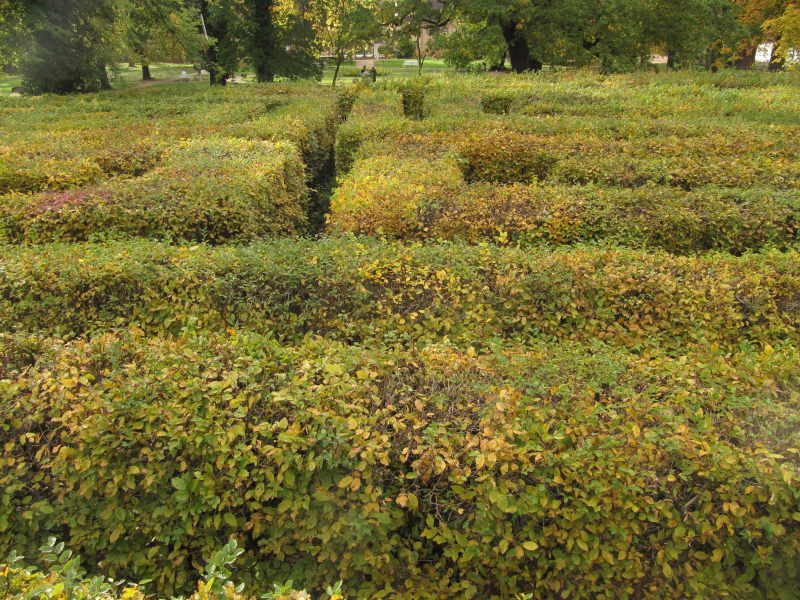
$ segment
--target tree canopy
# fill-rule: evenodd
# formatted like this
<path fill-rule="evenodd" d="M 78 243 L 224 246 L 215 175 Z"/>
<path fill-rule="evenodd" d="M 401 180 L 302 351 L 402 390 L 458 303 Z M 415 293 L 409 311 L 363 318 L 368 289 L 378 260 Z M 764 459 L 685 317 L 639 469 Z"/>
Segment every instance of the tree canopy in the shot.
<path fill-rule="evenodd" d="M 456 67 L 465 67 L 480 59 L 487 67 L 502 68 L 508 61 L 515 72 L 538 71 L 545 64 L 599 64 L 604 73 L 647 65 L 653 53 L 666 54 L 670 68 L 700 64 L 712 68 L 727 62 L 750 67 L 757 45 L 766 40 L 775 42 L 777 59 L 785 58 L 800 45 L 800 3 L 796 0 L 496 0 L 489 2 L 482 0 L 0 0 L 0 68 L 21 68 L 28 91 L 65 93 L 98 89 L 107 83 L 106 67 L 122 60 L 141 63 L 143 79 L 150 78 L 149 63 L 159 60 L 190 60 L 209 69 L 211 84 L 224 84 L 244 63 L 252 67 L 259 82 L 271 81 L 277 77 L 312 77 L 320 75 L 319 55 L 332 56 L 337 76 L 342 62 L 375 41 L 392 41 L 396 47 L 413 49 L 421 68 L 430 52 L 435 51 Z"/>

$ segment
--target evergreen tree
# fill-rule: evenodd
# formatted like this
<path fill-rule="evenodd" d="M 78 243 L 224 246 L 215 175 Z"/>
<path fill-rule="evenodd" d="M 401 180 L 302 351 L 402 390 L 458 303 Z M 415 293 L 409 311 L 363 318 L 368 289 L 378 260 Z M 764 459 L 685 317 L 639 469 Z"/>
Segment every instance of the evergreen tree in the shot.
<path fill-rule="evenodd" d="M 109 86 L 105 65 L 113 62 L 113 55 L 118 42 L 114 25 L 116 4 L 115 0 L 30 0 L 25 20 L 31 32 L 31 49 L 21 62 L 24 89 L 30 93 L 63 93 L 96 91 Z"/>

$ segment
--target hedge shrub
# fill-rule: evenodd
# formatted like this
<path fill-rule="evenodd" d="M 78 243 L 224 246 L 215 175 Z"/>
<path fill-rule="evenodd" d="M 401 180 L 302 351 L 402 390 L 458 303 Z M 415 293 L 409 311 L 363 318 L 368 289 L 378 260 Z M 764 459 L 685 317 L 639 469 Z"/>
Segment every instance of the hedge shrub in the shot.
<path fill-rule="evenodd" d="M 428 82 L 412 80 L 398 86 L 398 90 L 401 96 L 403 112 L 404 116 L 412 119 L 421 120 L 425 117 L 426 110 L 425 107 L 425 98 L 428 92 L 427 87 Z"/>
<path fill-rule="evenodd" d="M 501 115 L 510 113 L 512 104 L 514 101 L 514 97 L 510 95 L 494 93 L 491 93 L 485 94 L 481 97 L 481 105 L 483 112 L 490 114 L 497 114 Z"/>
<path fill-rule="evenodd" d="M 470 182 L 479 181 L 502 183 L 529 183 L 546 179 L 559 160 L 553 153 L 532 148 L 527 139 L 516 134 L 496 134 L 473 137 L 463 144 L 461 151 L 465 179 Z"/>
<path fill-rule="evenodd" d="M 584 247 L 554 251 L 454 244 L 406 245 L 364 239 L 341 238 L 318 241 L 278 240 L 241 248 L 176 247 L 150 242 L 43 246 L 27 249 L 4 249 L 0 255 L 0 331 L 41 331 L 68 334 L 107 329 L 122 324 L 134 324 L 147 330 L 178 333 L 187 327 L 252 329 L 294 340 L 312 332 L 346 340 L 426 341 L 444 338 L 476 344 L 493 337 L 512 338 L 602 339 L 635 347 L 658 342 L 676 348 L 690 340 L 735 345 L 746 339 L 768 342 L 779 339 L 797 340 L 800 321 L 800 257 L 796 251 L 742 256 L 675 257 L 665 253 Z"/>
<path fill-rule="evenodd" d="M 155 596 L 146 592 L 147 581 L 140 584 L 117 581 L 102 575 L 88 576 L 81 564 L 81 558 L 73 554 L 64 544 L 51 537 L 40 549 L 39 560 L 46 565 L 42 567 L 26 565 L 25 558 L 13 552 L 6 560 L 6 564 L 0 563 L 0 587 L 4 600 L 29 600 L 33 598 L 55 600 L 154 600 Z M 232 582 L 230 567 L 243 552 L 234 537 L 210 558 L 203 574 L 189 600 L 256 600 L 243 592 L 243 585 Z M 275 584 L 272 591 L 260 597 L 269 600 L 311 600 L 307 592 L 293 589 L 291 583 L 287 585 Z M 343 600 L 340 583 L 327 588 L 326 595 L 331 600 Z"/>
<path fill-rule="evenodd" d="M 463 187 L 461 173 L 453 160 L 437 160 L 425 152 L 422 156 L 400 159 L 384 156 L 358 161 L 353 171 L 334 189 L 328 219 L 330 230 L 334 232 L 351 232 L 370 235 L 385 234 L 401 238 L 416 237 L 419 229 L 419 214 L 429 207 L 436 206 L 445 198 L 457 196 Z"/>
<path fill-rule="evenodd" d="M 5 163 L 0 166 L 0 194 L 15 192 L 22 194 L 36 192 L 47 189 L 57 190 L 83 186 L 102 179 L 104 175 L 102 168 L 93 160 L 86 158 L 80 158 L 68 161 L 43 158 L 38 157 L 34 160 L 14 156 L 2 157 Z"/>
<path fill-rule="evenodd" d="M 194 86 L 172 86 L 120 91 L 112 95 L 90 94 L 77 98 L 46 97 L 10 102 L 0 99 L 0 117 L 3 121 L 3 138 L 0 143 L 0 195 L 11 192 L 26 193 L 82 187 L 119 175 L 140 175 L 160 164 L 159 154 L 186 139 L 241 137 L 276 142 L 291 142 L 300 148 L 311 180 L 329 165 L 334 140 L 337 115 L 336 97 L 318 86 L 292 83 L 269 86 L 235 86 L 217 90 L 199 89 Z"/>
<path fill-rule="evenodd" d="M 256 590 L 266 582 L 292 579 L 315 590 L 327 581 L 342 579 L 357 597 L 435 598 L 506 598 L 519 590 L 536 597 L 672 599 L 720 597 L 792 600 L 800 583 L 800 471 L 772 446 L 773 432 L 747 433 L 776 402 L 796 400 L 798 353 L 792 345 L 737 356 L 708 347 L 688 354 L 635 357 L 601 345 L 510 348 L 480 353 L 444 345 L 417 350 L 365 349 L 312 339 L 292 348 L 249 334 L 190 334 L 180 339 L 149 338 L 134 334 L 111 334 L 67 344 L 57 341 L 0 381 L 0 545 L 28 553 L 45 537 L 57 532 L 92 565 L 100 562 L 112 578 L 153 578 L 159 593 L 189 590 L 197 570 L 225 538 L 235 535 L 246 549 L 235 575 Z"/>
<path fill-rule="evenodd" d="M 246 240 L 266 234 L 291 234 L 304 232 L 307 223 L 308 193 L 304 166 L 297 150 L 289 144 L 229 139 L 204 139 L 183 141 L 172 150 L 166 165 L 136 179 L 111 181 L 80 189 L 26 196 L 7 196 L 0 204 L 0 240 L 17 243 L 22 242 L 81 241 L 96 235 L 137 236 L 204 241 L 215 243 L 230 240 Z"/>
<path fill-rule="evenodd" d="M 473 243 L 489 240 L 513 242 L 524 246 L 599 241 L 637 247 L 661 248 L 678 255 L 720 249 L 738 254 L 767 245 L 786 247 L 798 241 L 800 234 L 800 195 L 793 191 L 780 192 L 767 188 L 755 188 L 750 190 L 705 188 L 688 192 L 665 186 L 646 185 L 632 190 L 609 189 L 597 186 L 570 186 L 554 184 L 542 186 L 485 184 L 465 185 L 454 171 L 452 160 L 405 161 L 386 158 L 362 159 L 349 174 L 341 180 L 332 200 L 329 224 L 331 233 L 351 232 L 370 235 L 379 234 L 406 240 L 432 238 L 466 240 Z"/>

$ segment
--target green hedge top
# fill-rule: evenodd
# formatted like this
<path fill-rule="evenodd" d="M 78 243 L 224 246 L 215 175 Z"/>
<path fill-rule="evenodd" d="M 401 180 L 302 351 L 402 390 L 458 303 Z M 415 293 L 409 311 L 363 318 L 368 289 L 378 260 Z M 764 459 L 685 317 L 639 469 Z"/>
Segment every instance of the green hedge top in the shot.
<path fill-rule="evenodd" d="M 287 143 L 273 143 L 230 138 L 184 140 L 167 151 L 162 166 L 134 179 L 117 179 L 76 190 L 0 197 L 0 240 L 11 242 L 81 241 L 96 236 L 136 236 L 204 241 L 215 243 L 231 240 L 246 240 L 267 234 L 293 234 L 306 232 L 308 203 L 305 168 L 296 147 Z M 129 154 L 120 156 L 107 154 L 108 161 L 126 164 Z"/>
<path fill-rule="evenodd" d="M 132 147 L 147 145 L 168 148 L 187 138 L 241 137 L 278 142 L 292 142 L 300 148 L 312 175 L 322 169 L 332 146 L 337 112 L 336 95 L 317 86 L 302 84 L 276 84 L 268 86 L 229 86 L 224 89 L 199 89 L 194 86 L 168 85 L 139 90 L 71 97 L 47 97 L 9 101 L 0 99 L 0 159 L 0 193 L 15 192 L 22 193 L 80 187 L 120 173 L 107 171 L 102 166 L 103 155 L 108 151 L 120 155 Z"/>
<path fill-rule="evenodd" d="M 790 444 L 797 390 L 797 349 L 790 344 L 732 353 L 707 345 L 672 358 L 656 353 L 636 357 L 600 344 L 515 347 L 477 352 L 444 344 L 415 351 L 386 347 L 369 350 L 311 338 L 293 348 L 251 334 L 198 334 L 173 339 L 111 334 L 67 344 L 35 338 L 2 338 L 3 372 L 0 381 L 0 545 L 30 555 L 43 539 L 56 533 L 93 566 L 100 562 L 107 575 L 134 581 L 152 577 L 160 594 L 191 589 L 197 572 L 225 538 L 236 536 L 245 550 L 237 576 L 256 590 L 267 582 L 293 580 L 317 589 L 325 582 L 343 580 L 354 597 L 441 598 L 506 598 L 519 591 L 537 598 L 680 600 L 694 596 L 792 600 L 800 582 L 800 474 L 777 439 Z"/>
<path fill-rule="evenodd" d="M 150 330 L 176 332 L 192 324 L 214 328 L 247 328 L 295 339 L 312 332 L 355 340 L 378 339 L 403 341 L 441 339 L 480 340 L 493 337 L 523 338 L 604 339 L 635 346 L 653 340 L 675 345 L 690 340 L 735 344 L 742 340 L 797 339 L 800 314 L 800 255 L 795 251 L 742 256 L 675 257 L 665 253 L 584 247 L 555 251 L 449 244 L 409 245 L 346 237 L 319 241 L 276 240 L 247 247 L 175 247 L 148 242 L 6 248 L 0 254 L 0 328 L 5 331 L 20 330 L 77 333 L 135 323 Z"/>

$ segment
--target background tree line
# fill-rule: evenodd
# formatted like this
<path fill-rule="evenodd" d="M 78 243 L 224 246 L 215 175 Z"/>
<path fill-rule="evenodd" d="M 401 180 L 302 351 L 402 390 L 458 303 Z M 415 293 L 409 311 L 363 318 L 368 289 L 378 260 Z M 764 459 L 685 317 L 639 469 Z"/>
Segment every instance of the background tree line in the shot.
<path fill-rule="evenodd" d="M 379 39 L 416 55 L 421 67 L 430 50 L 437 52 L 449 63 L 462 69 L 479 60 L 490 68 L 510 68 L 517 72 L 540 70 L 544 64 L 599 64 L 605 73 L 646 66 L 653 52 L 667 55 L 669 68 L 700 64 L 710 69 L 722 65 L 751 66 L 758 44 L 767 39 L 775 42 L 778 60 L 800 44 L 800 0 L 261 0 L 0 0 L 0 66 L 7 70 L 21 69 L 27 91 L 64 93 L 96 90 L 108 86 L 108 69 L 120 61 L 141 64 L 143 80 L 151 78 L 149 66 L 154 61 L 192 61 L 209 71 L 212 85 L 223 85 L 243 62 L 253 67 L 258 81 L 272 81 L 275 77 L 304 78 L 320 76 L 320 53 L 329 56 L 337 69 L 354 52 Z"/>

